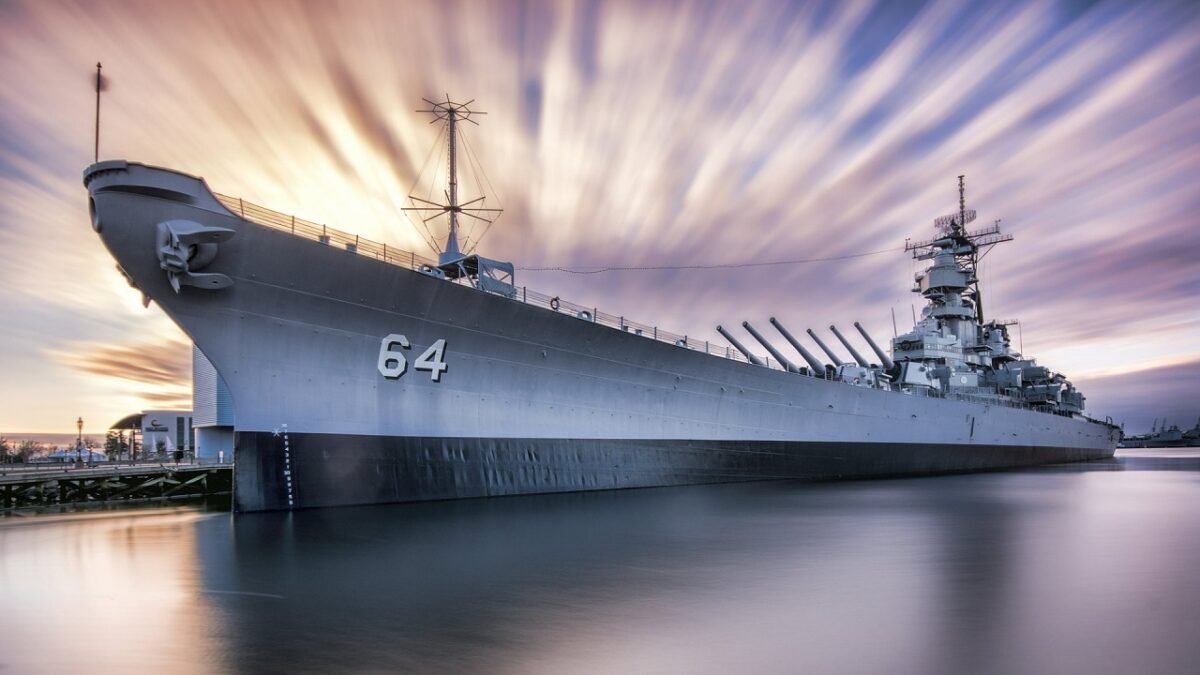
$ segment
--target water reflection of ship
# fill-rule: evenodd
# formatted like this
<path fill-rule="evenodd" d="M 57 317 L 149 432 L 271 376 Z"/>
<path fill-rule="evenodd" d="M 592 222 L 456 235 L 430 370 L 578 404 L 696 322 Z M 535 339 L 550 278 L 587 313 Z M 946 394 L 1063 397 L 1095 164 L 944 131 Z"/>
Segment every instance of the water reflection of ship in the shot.
<path fill-rule="evenodd" d="M 1149 434 L 1126 437 L 1120 445 L 1124 448 L 1193 447 L 1200 447 L 1200 418 L 1193 428 L 1185 431 L 1175 424 L 1168 426 L 1165 417 L 1160 428 L 1159 421 L 1156 417 Z"/>

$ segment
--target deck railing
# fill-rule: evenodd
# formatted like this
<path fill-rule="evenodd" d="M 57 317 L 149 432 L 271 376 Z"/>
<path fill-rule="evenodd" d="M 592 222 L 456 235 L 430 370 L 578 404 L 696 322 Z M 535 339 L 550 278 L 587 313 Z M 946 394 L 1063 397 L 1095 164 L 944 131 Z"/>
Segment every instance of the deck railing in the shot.
<path fill-rule="evenodd" d="M 437 261 L 414 253 L 362 238 L 328 226 L 274 211 L 239 198 L 216 194 L 219 201 L 232 212 L 249 221 L 343 249 L 361 255 L 372 257 L 387 263 L 418 271 L 422 266 L 437 267 Z M 731 347 L 694 339 L 650 325 L 630 320 L 623 316 L 606 313 L 595 307 L 589 307 L 521 286 L 517 287 L 513 300 L 541 307 L 644 337 L 740 362 L 748 361 L 739 351 Z M 783 370 L 781 363 L 763 355 L 762 360 L 772 369 Z"/>
<path fill-rule="evenodd" d="M 219 201 L 229 210 L 247 220 L 332 246 L 337 246 L 353 253 L 372 257 L 387 263 L 418 271 L 423 266 L 437 268 L 437 261 L 414 253 L 362 238 L 324 225 L 285 214 L 230 196 L 215 194 Z M 644 337 L 744 363 L 749 361 L 735 348 L 698 340 L 651 325 L 630 320 L 620 315 L 614 315 L 521 286 L 517 287 L 513 300 L 541 307 Z M 1024 402 L 1007 400 L 958 392 L 950 392 L 949 396 L 963 400 L 991 405 L 1041 410 Z M 767 367 L 776 370 L 786 370 L 778 361 L 764 355 L 760 356 Z M 960 348 L 940 346 L 936 349 L 961 352 Z M 936 397 L 945 398 L 948 393 L 939 393 Z"/>

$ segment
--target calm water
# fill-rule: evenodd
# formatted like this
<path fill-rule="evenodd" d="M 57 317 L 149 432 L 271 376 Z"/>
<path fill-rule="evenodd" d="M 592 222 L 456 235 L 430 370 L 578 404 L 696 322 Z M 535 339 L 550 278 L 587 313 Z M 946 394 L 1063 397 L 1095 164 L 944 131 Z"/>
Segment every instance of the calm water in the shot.
<path fill-rule="evenodd" d="M 1200 665 L 1200 452 L 1132 451 L 1114 462 L 970 476 L 815 485 L 776 483 L 483 500 L 241 516 L 176 508 L 0 520 L 0 672 L 280 672 L 295 673 L 429 671 L 521 673 L 534 672 L 1195 673 Z"/>

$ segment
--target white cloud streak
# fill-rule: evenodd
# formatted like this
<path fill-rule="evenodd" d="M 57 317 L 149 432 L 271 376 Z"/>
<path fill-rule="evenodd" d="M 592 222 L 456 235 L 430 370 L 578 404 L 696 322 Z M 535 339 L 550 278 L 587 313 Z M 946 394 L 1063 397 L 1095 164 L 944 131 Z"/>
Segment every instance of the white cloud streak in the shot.
<path fill-rule="evenodd" d="M 489 114 L 469 138 L 509 210 L 483 243 L 486 253 L 525 264 L 686 263 L 817 257 L 880 249 L 930 234 L 930 219 L 955 208 L 954 177 L 963 172 L 983 222 L 999 217 L 1018 238 L 989 257 L 985 288 L 993 312 L 1023 319 L 1027 350 L 1070 374 L 1135 370 L 1200 356 L 1200 324 L 1193 306 L 1200 284 L 1196 178 L 1200 163 L 1200 28 L 1196 8 L 1185 3 L 1101 3 L 1083 11 L 1049 1 L 990 6 L 938 1 L 909 11 L 893 3 L 715 3 L 200 3 L 17 3 L 0 7 L 0 101 L 4 134 L 0 149 L 0 283 L 17 292 L 0 303 L 10 317 L 37 305 L 50 319 L 44 340 L 52 351 L 70 326 L 103 340 L 122 341 L 128 328 L 166 343 L 179 335 L 160 312 L 143 312 L 88 228 L 78 172 L 90 161 L 92 100 L 88 66 L 101 58 L 114 85 L 104 100 L 102 153 L 203 174 L 215 189 L 404 248 L 423 246 L 398 211 L 438 131 L 414 111 L 423 95 L 475 98 Z M 900 253 L 828 264 L 748 272 L 634 273 L 589 280 L 535 273 L 524 278 L 535 287 L 702 338 L 714 324 L 779 314 L 796 328 L 862 320 L 880 336 L 893 309 L 907 317 L 911 263 Z M 8 351 L 33 351 L 28 332 L 3 334 Z"/>

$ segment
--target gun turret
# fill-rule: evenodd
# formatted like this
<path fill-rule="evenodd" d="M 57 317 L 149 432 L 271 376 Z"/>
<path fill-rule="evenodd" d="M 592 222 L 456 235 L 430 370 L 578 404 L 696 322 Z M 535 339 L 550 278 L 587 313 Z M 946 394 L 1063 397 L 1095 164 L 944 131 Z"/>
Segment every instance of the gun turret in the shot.
<path fill-rule="evenodd" d="M 831 351 L 827 345 L 810 329 L 806 329 L 806 331 L 817 344 L 828 356 L 832 360 L 835 367 L 843 365 L 844 363 L 835 353 Z"/>
<path fill-rule="evenodd" d="M 795 373 L 801 372 L 799 368 L 789 360 L 770 343 L 750 324 L 746 320 L 741 323 L 745 329 L 773 356 L 784 366 L 787 371 Z"/>
<path fill-rule="evenodd" d="M 746 349 L 742 343 L 726 331 L 722 326 L 718 325 L 715 329 L 724 337 L 739 351 L 746 357 L 749 362 L 755 365 L 762 366 L 767 365 L 759 358 Z"/>
<path fill-rule="evenodd" d="M 816 375 L 820 378 L 826 372 L 825 364 L 819 360 L 800 343 L 794 338 L 790 332 L 777 321 L 775 317 L 770 317 L 769 321 L 793 347 L 797 350 L 813 370 Z"/>
<path fill-rule="evenodd" d="M 850 353 L 859 366 L 866 368 L 870 366 L 869 362 L 861 356 L 834 325 L 830 325 L 829 328 Z"/>
<path fill-rule="evenodd" d="M 858 321 L 853 324 L 863 337 L 880 360 L 880 362 L 884 369 L 889 371 L 893 369 L 894 365 L 893 361 L 882 350 L 861 325 Z"/>

